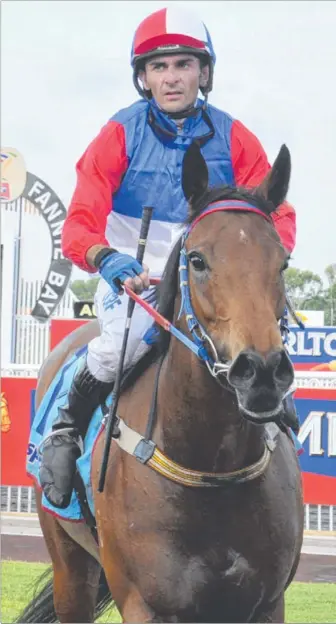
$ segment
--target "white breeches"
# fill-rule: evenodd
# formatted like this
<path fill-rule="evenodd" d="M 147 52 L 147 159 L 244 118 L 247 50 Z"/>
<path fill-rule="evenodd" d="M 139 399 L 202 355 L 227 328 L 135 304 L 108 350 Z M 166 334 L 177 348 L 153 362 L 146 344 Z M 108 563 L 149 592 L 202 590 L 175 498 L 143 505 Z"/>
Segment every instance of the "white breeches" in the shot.
<path fill-rule="evenodd" d="M 87 364 L 90 371 L 99 381 L 110 382 L 114 380 L 119 361 L 125 327 L 129 297 L 125 294 L 115 295 L 105 280 L 100 279 L 95 297 L 95 305 L 97 317 L 100 325 L 100 336 L 93 339 L 88 346 Z M 124 363 L 124 371 L 134 364 L 151 348 L 143 338 L 147 331 L 153 324 L 154 320 L 139 304 L 135 304 L 132 319 Z M 154 286 L 147 291 L 144 291 L 141 296 L 153 305 L 155 304 L 154 293 Z"/>

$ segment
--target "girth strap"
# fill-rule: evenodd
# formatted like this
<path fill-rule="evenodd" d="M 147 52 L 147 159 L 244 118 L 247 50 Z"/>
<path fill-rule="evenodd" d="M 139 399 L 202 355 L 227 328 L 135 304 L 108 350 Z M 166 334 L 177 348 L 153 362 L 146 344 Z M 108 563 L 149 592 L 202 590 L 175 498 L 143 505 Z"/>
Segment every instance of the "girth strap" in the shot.
<path fill-rule="evenodd" d="M 146 464 L 156 472 L 169 479 L 184 486 L 195 487 L 218 487 L 230 484 L 246 483 L 262 475 L 266 469 L 270 461 L 271 455 L 276 446 L 276 438 L 280 429 L 273 422 L 272 427 L 265 426 L 265 445 L 263 453 L 260 459 L 256 462 L 246 467 L 234 471 L 223 473 L 218 473 L 204 472 L 188 469 L 168 458 L 163 452 L 158 449 L 156 445 L 152 440 L 148 440 L 132 429 L 120 418 L 118 424 L 120 435 L 114 439 L 119 447 L 142 463 Z"/>

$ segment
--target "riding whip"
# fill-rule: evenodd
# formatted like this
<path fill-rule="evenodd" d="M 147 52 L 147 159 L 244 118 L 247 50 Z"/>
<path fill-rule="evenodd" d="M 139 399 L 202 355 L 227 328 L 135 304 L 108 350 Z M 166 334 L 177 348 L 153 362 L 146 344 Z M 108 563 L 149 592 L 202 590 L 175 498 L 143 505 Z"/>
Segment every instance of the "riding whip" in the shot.
<path fill-rule="evenodd" d="M 116 377 L 111 399 L 111 403 L 106 426 L 106 435 L 100 475 L 98 487 L 98 492 L 103 492 L 111 442 L 111 440 L 114 434 L 113 430 L 116 422 L 116 417 L 122 377 L 125 356 L 133 312 L 135 305 L 135 301 L 131 298 L 129 298 L 127 311 L 127 315 L 123 340 Z M 148 233 L 151 221 L 153 209 L 152 207 L 144 207 L 143 211 L 139 238 L 138 243 L 136 259 L 141 265 L 144 256 Z"/>

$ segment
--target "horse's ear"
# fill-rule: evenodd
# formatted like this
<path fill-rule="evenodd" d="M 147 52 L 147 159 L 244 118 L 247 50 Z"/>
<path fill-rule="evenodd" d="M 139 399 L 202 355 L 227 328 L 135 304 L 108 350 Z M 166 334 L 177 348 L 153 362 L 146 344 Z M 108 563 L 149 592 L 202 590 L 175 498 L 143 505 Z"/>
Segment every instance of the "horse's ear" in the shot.
<path fill-rule="evenodd" d="M 290 153 L 286 145 L 283 144 L 273 165 L 261 184 L 255 189 L 255 193 L 262 196 L 273 204 L 275 209 L 285 200 L 288 192 L 291 170 L 291 160 Z"/>
<path fill-rule="evenodd" d="M 199 145 L 196 143 L 192 143 L 187 150 L 183 158 L 182 171 L 182 187 L 184 195 L 188 202 L 194 201 L 206 191 L 208 187 L 208 169 L 205 161 L 202 155 Z"/>

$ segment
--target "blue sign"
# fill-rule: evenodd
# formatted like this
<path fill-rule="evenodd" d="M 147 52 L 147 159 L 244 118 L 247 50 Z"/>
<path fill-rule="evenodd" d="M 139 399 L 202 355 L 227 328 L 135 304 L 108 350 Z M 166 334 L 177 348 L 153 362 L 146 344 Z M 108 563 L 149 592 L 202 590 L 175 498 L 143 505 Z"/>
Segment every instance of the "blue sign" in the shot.
<path fill-rule="evenodd" d="M 329 362 L 336 359 L 336 327 L 329 327 L 307 328 L 303 330 L 297 327 L 290 327 L 290 332 L 288 338 L 287 348 L 293 364 L 311 363 L 313 365 Z"/>
<path fill-rule="evenodd" d="M 302 471 L 328 476 L 335 477 L 335 492 L 336 490 L 336 400 L 327 400 L 322 398 L 308 399 L 295 399 L 295 403 L 300 421 L 301 425 L 298 437 L 303 447 L 304 452 L 300 457 L 300 463 Z"/>

